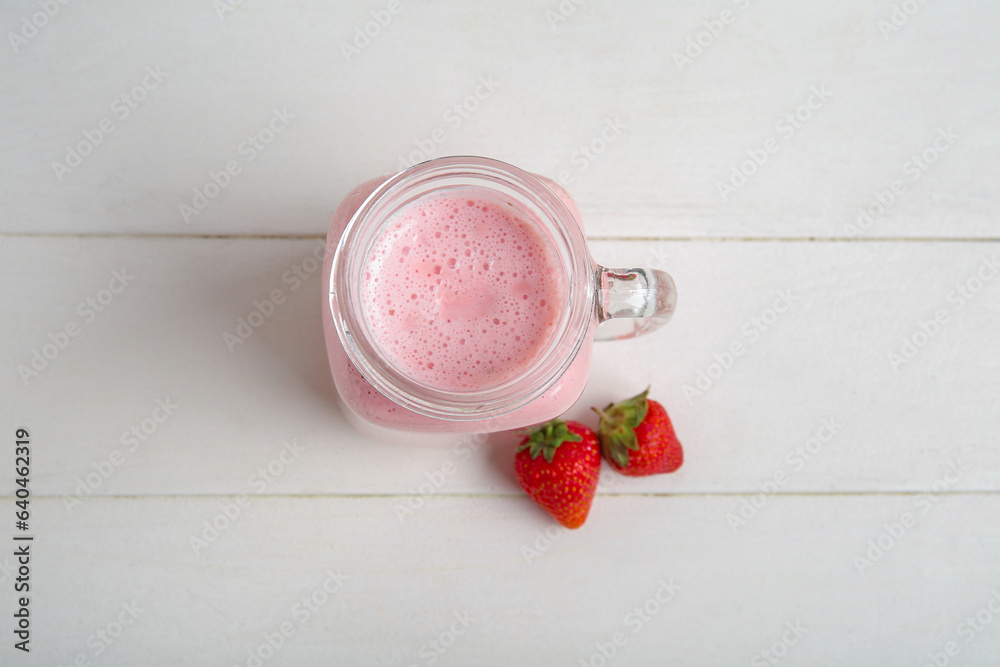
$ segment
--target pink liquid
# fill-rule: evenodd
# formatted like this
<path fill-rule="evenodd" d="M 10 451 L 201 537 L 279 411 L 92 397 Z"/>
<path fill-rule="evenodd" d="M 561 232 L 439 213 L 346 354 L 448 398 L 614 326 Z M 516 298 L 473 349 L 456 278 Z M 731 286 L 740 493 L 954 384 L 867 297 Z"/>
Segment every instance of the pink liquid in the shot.
<path fill-rule="evenodd" d="M 398 405 L 377 391 L 349 360 L 336 332 L 324 289 L 322 319 L 330 366 L 338 395 L 346 410 L 346 417 L 363 432 L 373 424 L 389 430 L 382 433 L 372 433 L 373 437 L 396 439 L 387 432 L 404 433 L 412 431 L 435 432 L 471 432 L 481 429 L 495 431 L 537 424 L 562 414 L 577 400 L 585 386 L 589 369 L 592 344 L 588 341 L 580 348 L 572 364 L 556 385 L 539 398 L 522 408 L 497 418 L 471 422 L 450 422 L 418 414 Z M 380 177 L 363 183 L 347 194 L 336 211 L 329 230 L 323 273 L 323 285 L 329 284 L 333 252 L 350 219 L 365 200 L 387 177 Z M 542 181 L 560 197 L 579 223 L 580 213 L 575 203 L 566 191 L 553 181 L 540 177 Z M 403 361 L 407 356 L 403 345 L 394 360 L 396 364 L 414 363 Z M 388 339 L 393 334 L 384 332 L 380 338 Z M 371 307 L 368 318 L 377 316 Z M 466 199 L 478 199 L 475 192 Z M 421 359 L 416 355 L 417 370 Z M 561 286 L 554 291 L 561 293 Z M 412 289 L 405 296 L 415 293 Z"/>
<path fill-rule="evenodd" d="M 513 378 L 529 367 L 553 334 L 562 303 L 564 286 L 555 254 L 533 226 L 507 206 L 467 190 L 457 194 L 438 194 L 409 203 L 389 220 L 367 260 L 362 295 L 366 320 L 387 360 L 410 377 L 439 389 L 454 390 L 483 389 Z"/>

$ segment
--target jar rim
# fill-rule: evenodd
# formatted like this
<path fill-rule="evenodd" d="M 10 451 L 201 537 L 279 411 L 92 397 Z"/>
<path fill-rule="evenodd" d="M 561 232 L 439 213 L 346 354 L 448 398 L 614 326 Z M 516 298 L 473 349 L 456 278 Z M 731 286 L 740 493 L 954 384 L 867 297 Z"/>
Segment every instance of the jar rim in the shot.
<path fill-rule="evenodd" d="M 564 201 L 538 177 L 501 161 L 477 156 L 450 156 L 419 163 L 388 178 L 370 194 L 352 216 L 338 242 L 330 275 L 330 306 L 335 328 L 349 360 L 375 389 L 394 402 L 418 414 L 451 421 L 469 421 L 505 415 L 523 407 L 549 391 L 564 374 L 580 350 L 595 313 L 595 287 L 594 270 L 583 231 Z M 564 275 L 564 302 L 554 331 L 530 364 L 514 376 L 494 386 L 466 391 L 439 388 L 409 376 L 381 354 L 363 313 L 360 297 L 364 262 L 370 248 L 393 213 L 418 198 L 435 191 L 462 186 L 487 188 L 517 199 L 530 221 L 538 225 L 551 243 Z"/>

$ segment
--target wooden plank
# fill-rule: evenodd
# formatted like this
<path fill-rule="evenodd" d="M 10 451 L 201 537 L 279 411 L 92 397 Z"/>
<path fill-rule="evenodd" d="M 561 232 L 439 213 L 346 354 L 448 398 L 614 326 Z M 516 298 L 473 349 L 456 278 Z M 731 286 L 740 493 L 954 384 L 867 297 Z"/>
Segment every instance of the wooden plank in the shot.
<path fill-rule="evenodd" d="M 23 664 L 483 664 L 810 664 L 992 664 L 1000 653 L 1000 413 L 1000 312 L 997 112 L 996 3 L 845 2 L 796 6 L 741 0 L 704 4 L 678 2 L 402 3 L 375 37 L 345 57 L 344 46 L 392 3 L 248 3 L 122 2 L 63 4 L 37 33 L 11 39 L 45 7 L 25 0 L 0 6 L 8 46 L 0 50 L 0 235 L 0 346 L 1 433 L 27 426 L 32 433 L 32 651 Z M 519 491 L 511 471 L 513 435 L 443 440 L 433 447 L 384 443 L 354 431 L 337 408 L 319 327 L 320 280 L 309 259 L 322 235 L 340 197 L 355 183 L 413 160 L 462 153 L 493 156 L 565 182 L 584 213 L 595 258 L 608 265 L 665 267 L 676 277 L 682 298 L 675 322 L 654 337 L 596 346 L 590 385 L 569 416 L 589 421 L 589 408 L 651 385 L 670 410 L 688 456 L 680 473 L 633 481 L 606 471 L 586 527 L 563 532 Z M 228 348 L 223 336 L 256 308 L 269 313 L 247 341 Z M 11 587 L 17 564 L 9 549 L 0 559 L 0 584 Z M 15 485 L 10 465 L 0 467 L 0 493 L 9 497 Z M 81 142 L 98 144 L 75 166 L 66 155 Z M 4 595 L 0 612 L 13 619 L 14 595 Z M 865 242 L 802 242 L 851 236 Z"/>
<path fill-rule="evenodd" d="M 704 6 L 681 2 L 591 0 L 560 20 L 551 18 L 560 5 L 519 0 L 499 8 L 466 2 L 405 3 L 356 55 L 347 46 L 386 5 L 375 3 L 245 3 L 221 16 L 213 5 L 189 0 L 65 7 L 26 43 L 4 49 L 0 81 L 7 103 L 0 107 L 0 225 L 9 232 L 315 235 L 324 232 L 336 204 L 351 186 L 410 161 L 448 154 L 486 154 L 562 180 L 577 198 L 593 235 L 670 237 L 843 237 L 861 208 L 877 210 L 865 234 L 874 237 L 1000 238 L 997 109 L 999 64 L 992 29 L 1000 17 L 1000 6 L 986 0 L 923 4 L 888 30 L 896 5 L 855 0 L 798 8 L 741 0 Z M 4 3 L 0 23 L 16 31 L 37 9 L 32 3 Z M 734 168 L 753 173 L 730 194 L 719 192 Z M 247 139 L 260 133 L 269 142 L 258 151 Z M 79 164 L 67 155 L 83 142 Z M 121 38 L 107 46 L 107 25 Z M 927 151 L 926 169 L 913 161 Z M 205 210 L 182 214 L 181 204 Z"/>
<path fill-rule="evenodd" d="M 520 493 L 511 474 L 511 436 L 497 437 L 476 452 L 472 440 L 449 439 L 432 448 L 379 443 L 350 429 L 337 407 L 319 325 L 321 289 L 317 272 L 296 284 L 293 269 L 306 267 L 318 241 L 8 237 L 0 246 L 0 273 L 6 286 L 0 345 L 8 370 L 0 382 L 4 398 L 3 433 L 28 426 L 36 442 L 33 484 L 43 494 L 125 494 L 278 493 L 415 494 Z M 647 387 L 668 406 L 688 456 L 679 474 L 636 480 L 604 475 L 608 493 L 758 492 L 776 485 L 779 492 L 928 490 L 958 465 L 964 471 L 952 488 L 964 490 L 1000 489 L 998 394 L 1000 282 L 988 269 L 1000 253 L 996 243 L 743 243 L 709 242 L 657 243 L 593 242 L 596 259 L 610 265 L 657 265 L 672 270 L 681 293 L 676 319 L 664 330 L 642 340 L 597 344 L 588 389 L 569 417 L 592 421 L 590 409 Z M 277 289 L 283 300 L 245 342 L 229 347 L 224 337 Z M 906 341 L 916 341 L 915 356 L 894 368 L 889 353 L 904 357 Z M 12 488 L 12 469 L 0 467 L 5 494 Z M 956 284 L 980 289 L 960 303 Z M 128 283 L 119 294 L 112 294 L 117 271 Z M 76 337 L 66 336 L 67 325 L 76 325 Z M 743 353 L 727 358 L 736 343 Z M 29 375 L 33 358 L 41 370 Z"/>
<path fill-rule="evenodd" d="M 1000 504 L 997 496 L 944 494 L 923 514 L 912 496 L 779 496 L 744 530 L 734 536 L 725 522 L 731 497 L 600 497 L 586 526 L 575 532 L 552 530 L 552 523 L 525 498 L 434 497 L 421 512 L 400 526 L 393 512 L 394 498 L 256 498 L 227 524 L 219 518 L 235 498 L 99 498 L 70 518 L 56 499 L 36 500 L 32 612 L 34 631 L 30 664 L 69 664 L 82 653 L 94 664 L 252 664 L 249 651 L 260 651 L 269 664 L 430 664 L 433 655 L 441 665 L 600 664 L 600 652 L 621 632 L 612 664 L 765 664 L 764 650 L 784 664 L 923 664 L 953 641 L 963 664 L 989 664 L 999 652 Z M 208 521 L 223 529 L 196 553 L 190 542 Z M 880 540 L 886 549 L 871 565 L 856 566 Z M 137 611 L 131 626 L 115 627 L 124 606 Z M 907 512 L 914 518 L 907 528 L 895 528 Z M 282 645 L 269 656 L 266 637 Z M 966 620 L 980 615 L 978 632 Z M 115 635 L 109 647 L 97 633 Z"/>

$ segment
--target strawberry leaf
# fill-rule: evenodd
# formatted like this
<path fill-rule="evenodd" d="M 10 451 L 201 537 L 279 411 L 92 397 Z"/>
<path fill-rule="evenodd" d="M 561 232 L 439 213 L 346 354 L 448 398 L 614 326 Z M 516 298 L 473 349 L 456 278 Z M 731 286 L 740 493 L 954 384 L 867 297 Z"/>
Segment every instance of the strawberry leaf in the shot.
<path fill-rule="evenodd" d="M 603 454 L 610 461 L 621 468 L 628 467 L 629 452 L 639 449 L 635 429 L 644 421 L 648 408 L 647 398 L 649 387 L 640 394 L 616 404 L 610 404 L 603 410 L 594 409 L 601 417 L 598 433 Z"/>
<path fill-rule="evenodd" d="M 583 440 L 581 435 L 571 432 L 564 420 L 554 419 L 540 427 L 530 435 L 526 441 L 519 446 L 518 451 L 530 450 L 529 454 L 532 459 L 536 459 L 539 455 L 543 456 L 548 463 L 552 463 L 556 451 L 563 442 L 577 442 Z"/>

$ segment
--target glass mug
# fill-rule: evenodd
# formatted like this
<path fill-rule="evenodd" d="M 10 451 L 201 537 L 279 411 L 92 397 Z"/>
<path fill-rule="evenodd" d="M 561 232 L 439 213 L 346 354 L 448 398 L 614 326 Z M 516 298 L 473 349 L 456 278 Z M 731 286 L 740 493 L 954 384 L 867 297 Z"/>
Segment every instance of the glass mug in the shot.
<path fill-rule="evenodd" d="M 589 253 L 578 208 L 562 186 L 502 162 L 480 157 L 459 156 L 429 160 L 391 176 L 373 179 L 352 190 L 339 205 L 327 237 L 323 281 L 330 286 L 323 304 L 324 333 L 332 375 L 347 418 L 364 431 L 370 424 L 398 431 L 473 433 L 508 430 L 540 423 L 561 415 L 578 400 L 587 382 L 593 341 L 627 338 L 651 332 L 670 320 L 676 305 L 676 287 L 667 272 L 650 269 L 608 269 L 596 264 Z M 483 338 L 469 342 L 451 335 L 461 330 Z M 409 256 L 409 238 L 423 259 Z M 410 319 L 397 319 L 393 299 L 401 314 Z M 429 241 L 431 231 L 444 240 Z"/>

